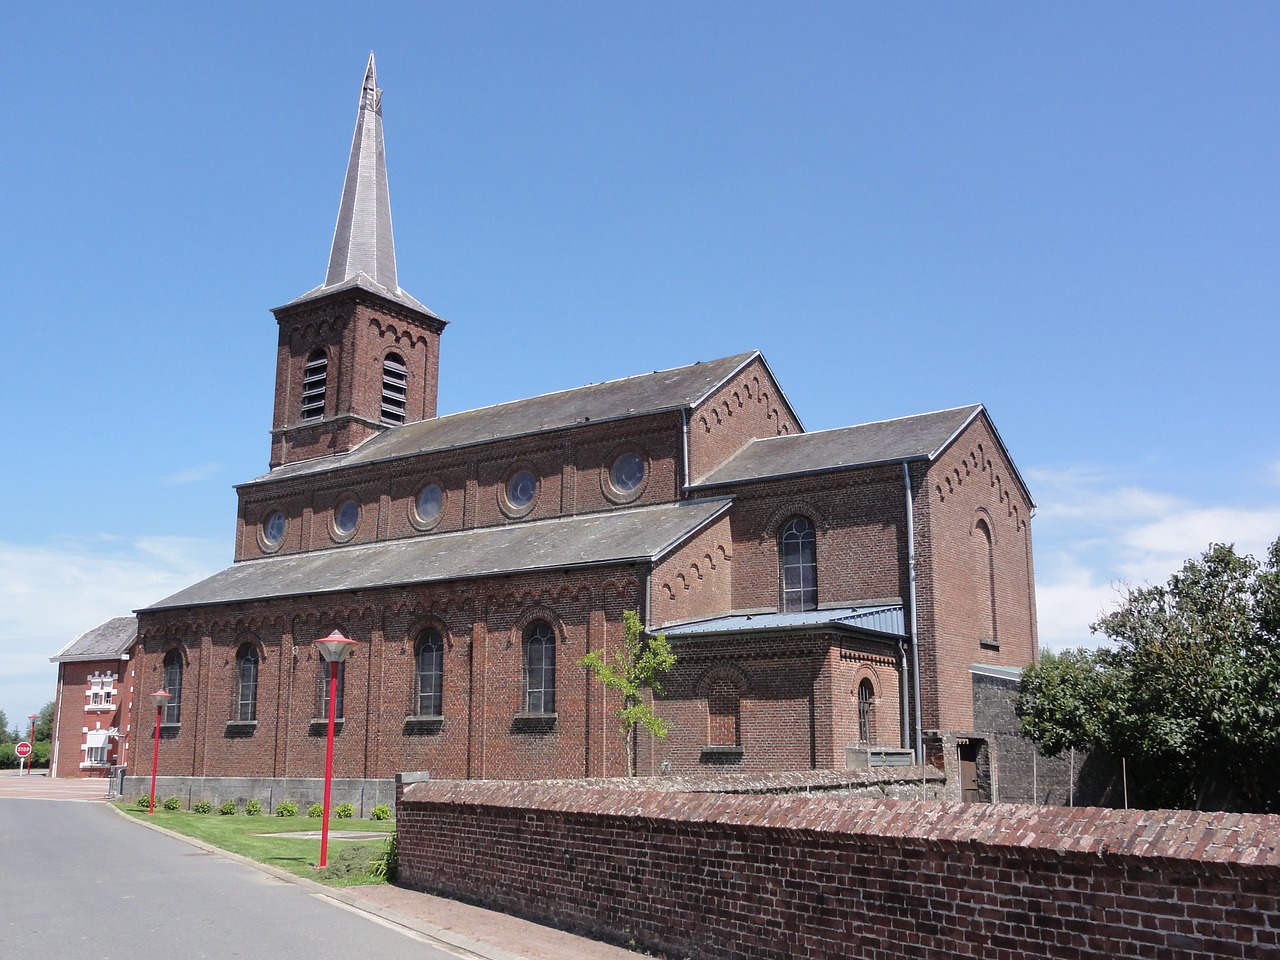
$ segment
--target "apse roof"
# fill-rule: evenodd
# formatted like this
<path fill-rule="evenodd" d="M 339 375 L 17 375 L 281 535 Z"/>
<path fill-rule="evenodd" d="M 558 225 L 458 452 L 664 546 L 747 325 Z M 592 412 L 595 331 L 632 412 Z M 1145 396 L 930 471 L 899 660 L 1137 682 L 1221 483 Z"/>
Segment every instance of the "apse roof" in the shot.
<path fill-rule="evenodd" d="M 716 360 L 604 382 L 402 425 L 375 435 L 348 454 L 286 464 L 249 483 L 256 483 L 315 473 L 340 466 L 372 462 L 449 449 L 578 425 L 690 407 L 760 354 L 756 350 Z"/>
<path fill-rule="evenodd" d="M 135 616 L 124 616 L 111 619 L 80 635 L 49 660 L 53 662 L 60 662 L 117 659 L 128 650 L 137 637 L 138 622 Z"/>
<path fill-rule="evenodd" d="M 428 583 L 536 571 L 656 560 L 725 511 L 731 502 L 730 498 L 711 498 L 514 524 L 242 561 L 144 609 L 148 611 Z"/>
<path fill-rule="evenodd" d="M 699 480 L 694 486 L 706 487 L 800 474 L 910 460 L 932 460 L 949 444 L 952 438 L 984 409 L 979 403 L 936 412 L 810 433 L 785 435 L 751 441 L 727 461 Z"/>

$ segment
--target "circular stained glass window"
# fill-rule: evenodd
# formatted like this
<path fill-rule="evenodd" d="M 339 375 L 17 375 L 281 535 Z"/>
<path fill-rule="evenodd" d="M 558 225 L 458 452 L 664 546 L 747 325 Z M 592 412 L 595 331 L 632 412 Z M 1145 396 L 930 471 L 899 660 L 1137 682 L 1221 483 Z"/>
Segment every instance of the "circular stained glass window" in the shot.
<path fill-rule="evenodd" d="M 442 508 L 443 495 L 441 488 L 436 484 L 432 483 L 425 486 L 419 491 L 415 503 L 415 510 L 418 520 L 424 524 L 432 524 L 439 518 Z"/>
<path fill-rule="evenodd" d="M 335 530 L 341 535 L 349 535 L 354 531 L 359 519 L 360 508 L 356 501 L 349 499 L 342 502 L 335 512 L 334 521 Z"/>
<path fill-rule="evenodd" d="M 507 481 L 506 494 L 508 502 L 512 507 L 518 509 L 523 508 L 531 504 L 536 492 L 536 481 L 531 471 L 524 469 L 517 472 Z"/>
<path fill-rule="evenodd" d="M 629 493 L 636 490 L 643 481 L 645 466 L 643 458 L 635 452 L 627 452 L 618 457 L 611 466 L 610 479 L 615 489 L 622 493 Z"/>
<path fill-rule="evenodd" d="M 286 517 L 282 511 L 276 510 L 267 517 L 263 525 L 263 537 L 266 544 L 270 546 L 277 546 L 282 542 L 286 527 Z"/>

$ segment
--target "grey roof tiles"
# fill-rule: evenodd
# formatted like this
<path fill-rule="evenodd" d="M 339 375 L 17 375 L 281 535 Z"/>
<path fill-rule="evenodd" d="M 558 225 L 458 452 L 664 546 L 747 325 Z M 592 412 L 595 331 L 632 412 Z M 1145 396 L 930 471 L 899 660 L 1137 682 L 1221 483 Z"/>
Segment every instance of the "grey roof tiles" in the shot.
<path fill-rule="evenodd" d="M 82 634 L 51 658 L 51 662 L 58 662 L 117 659 L 128 650 L 137 637 L 138 623 L 135 616 L 125 616 L 111 619 Z"/>
<path fill-rule="evenodd" d="M 751 441 L 727 461 L 699 480 L 694 486 L 703 487 L 906 460 L 932 459 L 983 409 L 981 405 L 970 405 L 931 413 L 811 433 L 787 435 Z"/>
<path fill-rule="evenodd" d="M 347 455 L 305 461 L 280 467 L 250 483 L 307 475 L 344 465 L 366 463 L 455 448 L 583 424 L 690 407 L 756 356 L 758 352 L 748 352 L 712 361 L 590 385 L 403 425 L 376 435 Z"/>
<path fill-rule="evenodd" d="M 655 560 L 724 512 L 732 501 L 725 497 L 689 501 L 440 534 L 240 562 L 145 609 L 151 611 L 178 607 L 237 602 L 445 581 L 550 569 Z"/>

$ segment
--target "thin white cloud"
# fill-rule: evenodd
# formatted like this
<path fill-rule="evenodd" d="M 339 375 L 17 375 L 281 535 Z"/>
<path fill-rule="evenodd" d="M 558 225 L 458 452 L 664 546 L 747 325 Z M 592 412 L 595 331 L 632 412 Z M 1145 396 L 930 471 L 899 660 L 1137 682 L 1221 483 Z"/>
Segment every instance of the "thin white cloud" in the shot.
<path fill-rule="evenodd" d="M 166 476 L 162 478 L 164 483 L 171 485 L 182 485 L 201 482 L 215 476 L 219 468 L 217 464 L 202 464 L 188 467 Z"/>
<path fill-rule="evenodd" d="M 38 545 L 19 545 L 0 541 L 0 707 L 10 718 L 28 715 L 55 696 L 56 668 L 48 659 L 78 635 L 112 617 L 121 616 L 164 597 L 226 565 L 225 545 L 191 538 L 158 537 L 129 540 L 103 537 L 80 539 L 62 539 Z"/>
<path fill-rule="evenodd" d="M 1106 471 L 1082 466 L 1059 471 L 1028 470 L 1040 504 L 1033 527 L 1037 574 L 1037 608 L 1041 646 L 1045 649 L 1097 645 L 1105 640 L 1091 635 L 1088 626 L 1122 601 L 1124 584 L 1139 586 L 1165 582 L 1187 559 L 1201 555 L 1213 543 L 1232 543 L 1239 552 L 1261 558 L 1280 532 L 1280 503 L 1247 507 L 1199 504 L 1167 493 L 1120 484 Z"/>

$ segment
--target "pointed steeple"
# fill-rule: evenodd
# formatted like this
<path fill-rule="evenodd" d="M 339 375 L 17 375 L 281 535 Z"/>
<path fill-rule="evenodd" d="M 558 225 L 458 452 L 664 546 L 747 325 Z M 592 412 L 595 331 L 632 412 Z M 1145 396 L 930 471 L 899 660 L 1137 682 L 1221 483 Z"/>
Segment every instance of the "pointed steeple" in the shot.
<path fill-rule="evenodd" d="M 427 308 L 399 288 L 398 283 L 386 168 L 381 105 L 382 91 L 377 85 L 375 57 L 371 51 L 363 81 L 356 122 L 325 282 L 301 297 L 296 302 L 307 300 L 344 288 L 359 287 L 377 293 L 434 316 Z"/>

